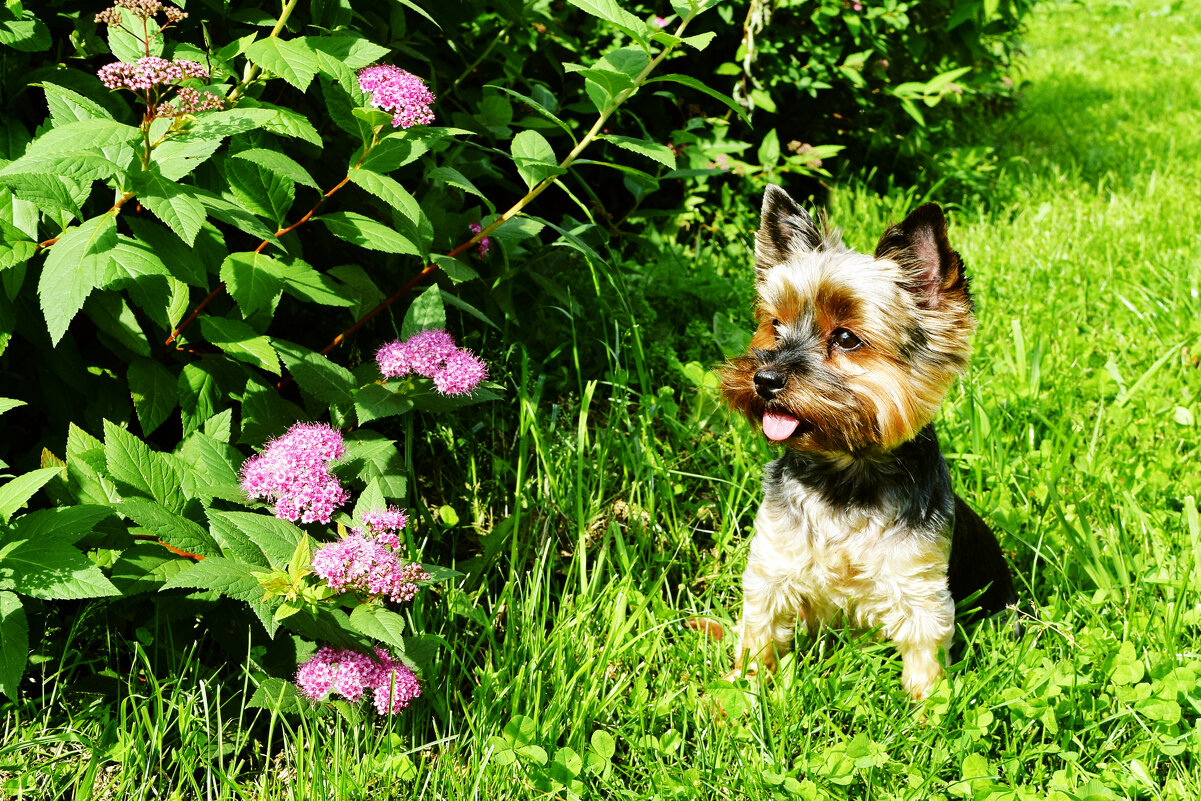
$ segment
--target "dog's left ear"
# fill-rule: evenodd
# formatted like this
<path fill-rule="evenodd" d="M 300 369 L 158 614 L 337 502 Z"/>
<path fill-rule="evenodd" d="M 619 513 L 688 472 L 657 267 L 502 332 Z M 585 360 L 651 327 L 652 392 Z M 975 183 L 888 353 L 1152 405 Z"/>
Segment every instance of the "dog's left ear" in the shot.
<path fill-rule="evenodd" d="M 785 261 L 791 257 L 817 250 L 823 246 L 823 233 L 813 219 L 787 192 L 777 185 L 768 185 L 763 198 L 760 226 L 756 234 L 755 243 L 756 270 L 760 280 L 771 267 Z"/>
<path fill-rule="evenodd" d="M 946 231 L 946 219 L 940 206 L 934 203 L 927 203 L 914 210 L 904 221 L 887 229 L 880 239 L 874 257 L 894 260 L 910 274 L 914 289 L 931 308 L 937 307 L 944 297 L 957 293 L 967 296 L 967 281 L 959 254 L 951 248 Z"/>

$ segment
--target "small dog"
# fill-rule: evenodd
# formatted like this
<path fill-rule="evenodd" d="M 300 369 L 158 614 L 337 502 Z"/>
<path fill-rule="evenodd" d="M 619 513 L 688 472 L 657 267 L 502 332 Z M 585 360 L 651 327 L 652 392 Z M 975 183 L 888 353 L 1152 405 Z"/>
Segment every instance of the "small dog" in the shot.
<path fill-rule="evenodd" d="M 747 355 L 730 360 L 722 371 L 722 390 L 728 402 L 787 450 L 765 469 L 763 498 L 743 578 L 744 599 L 734 671 L 747 670 L 749 659 L 774 672 L 778 655 L 790 650 L 799 613 L 812 637 L 819 626 L 841 616 L 858 628 L 879 628 L 902 654 L 902 686 L 915 699 L 924 699 L 941 675 L 954 632 L 955 602 L 982 590 L 976 602 L 984 612 L 996 612 L 1016 601 L 1008 568 L 993 532 L 952 490 L 949 473 L 930 422 L 955 377 L 966 367 L 975 318 L 962 261 L 948 243 L 944 214 L 937 204 L 925 204 L 884 232 L 873 255 L 860 254 L 842 243 L 839 232 L 817 224 L 782 188 L 768 186 L 755 243 L 758 324 Z"/>

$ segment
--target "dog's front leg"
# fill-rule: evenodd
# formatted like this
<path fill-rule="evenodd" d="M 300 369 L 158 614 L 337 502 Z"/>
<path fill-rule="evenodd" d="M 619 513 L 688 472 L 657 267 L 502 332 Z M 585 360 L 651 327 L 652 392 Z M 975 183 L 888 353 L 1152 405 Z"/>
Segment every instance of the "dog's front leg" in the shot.
<path fill-rule="evenodd" d="M 771 672 L 776 670 L 779 658 L 791 650 L 796 622 L 803 603 L 787 575 L 780 572 L 778 563 L 774 564 L 757 554 L 753 542 L 751 557 L 742 578 L 744 597 L 741 617 L 735 629 L 740 638 L 736 649 L 733 675 L 739 675 L 745 667 L 748 674 L 755 674 L 755 663 Z"/>
<path fill-rule="evenodd" d="M 943 674 L 944 664 L 953 640 L 955 606 L 948 590 L 937 591 L 923 603 L 904 603 L 892 608 L 884 627 L 884 634 L 897 648 L 902 658 L 902 685 L 914 700 L 922 700 L 928 696 L 933 686 Z"/>

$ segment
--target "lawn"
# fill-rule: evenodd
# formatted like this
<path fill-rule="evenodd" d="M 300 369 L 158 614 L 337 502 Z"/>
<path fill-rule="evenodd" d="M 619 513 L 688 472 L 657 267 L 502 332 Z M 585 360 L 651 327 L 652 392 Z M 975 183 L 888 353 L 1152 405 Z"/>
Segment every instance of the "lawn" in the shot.
<path fill-rule="evenodd" d="M 786 659 L 770 684 L 725 683 L 732 643 L 715 635 L 738 615 L 740 575 L 769 446 L 721 408 L 704 373 L 694 393 L 637 391 L 584 378 L 571 399 L 544 396 L 540 365 L 516 358 L 517 420 L 503 408 L 482 413 L 467 448 L 448 427 L 427 430 L 427 445 L 445 450 L 441 473 L 470 481 L 479 534 L 456 567 L 469 577 L 413 625 L 446 641 L 421 703 L 389 722 L 337 705 L 323 716 L 279 714 L 248 706 L 252 656 L 213 669 L 184 646 L 169 665 L 146 656 L 130 674 L 104 671 L 102 642 L 77 652 L 67 630 L 63 652 L 30 668 L 46 695 L 3 705 L 0 794 L 9 798 L 351 799 L 366 798 L 759 798 L 1190 799 L 1201 797 L 1201 525 L 1198 520 L 1201 317 L 1201 7 L 1188 3 L 1044 3 L 1033 16 L 1016 74 L 1023 91 L 1017 109 L 965 132 L 963 148 L 995 147 L 1001 170 L 982 198 L 921 197 L 900 187 L 882 198 L 853 182 L 832 189 L 829 215 L 858 249 L 870 249 L 887 222 L 927 198 L 949 206 L 952 241 L 969 268 L 980 321 L 972 369 L 952 390 L 937 424 L 958 491 L 995 527 L 1013 567 L 1022 604 L 1020 637 L 998 619 L 968 628 L 947 677 L 924 704 L 911 703 L 899 687 L 900 662 L 890 647 L 858 632 L 836 631 Z M 742 264 L 723 266 L 737 303 L 729 317 L 745 321 L 752 291 L 750 250 Z M 103 606 L 84 606 L 73 627 L 93 632 L 103 620 Z M 614 364 L 639 366 L 639 351 L 613 349 Z M 119 688 L 120 704 L 95 691 L 103 683 Z"/>

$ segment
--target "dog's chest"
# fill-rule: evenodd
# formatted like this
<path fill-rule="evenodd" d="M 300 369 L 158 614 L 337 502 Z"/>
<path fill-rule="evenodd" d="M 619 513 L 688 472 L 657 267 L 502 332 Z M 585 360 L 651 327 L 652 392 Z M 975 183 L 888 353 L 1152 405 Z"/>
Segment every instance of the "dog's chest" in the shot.
<path fill-rule="evenodd" d="M 844 612 L 855 625 L 873 626 L 876 612 L 918 590 L 922 595 L 940 585 L 944 588 L 949 545 L 949 532 L 933 534 L 911 531 L 898 521 L 899 516 L 886 500 L 877 506 L 836 506 L 800 482 L 787 481 L 769 491 L 757 517 L 750 562 L 788 586 L 788 594 L 802 599 L 806 607 L 823 622 Z"/>

